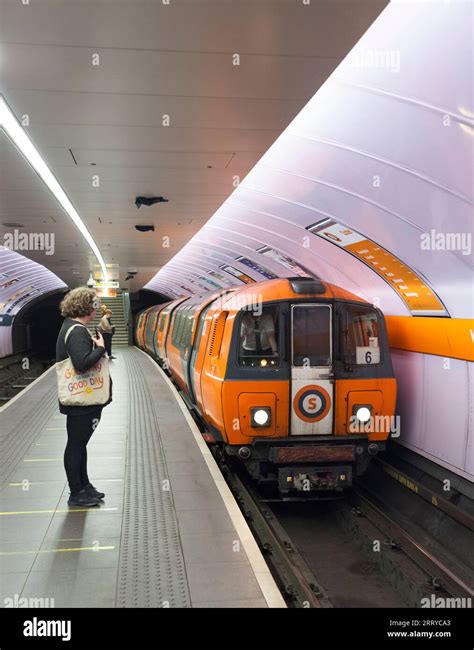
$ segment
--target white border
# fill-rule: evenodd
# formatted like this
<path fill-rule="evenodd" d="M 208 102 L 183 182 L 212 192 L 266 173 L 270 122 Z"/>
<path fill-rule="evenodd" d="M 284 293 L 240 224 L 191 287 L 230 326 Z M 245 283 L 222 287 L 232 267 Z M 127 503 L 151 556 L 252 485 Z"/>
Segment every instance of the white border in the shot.
<path fill-rule="evenodd" d="M 208 467 L 210 473 L 223 500 L 225 506 L 244 548 L 253 571 L 269 608 L 286 608 L 287 606 L 262 555 L 246 521 L 231 491 L 222 475 L 214 458 L 196 424 L 183 401 L 179 396 L 174 385 L 158 364 L 153 361 L 150 356 L 137 347 L 133 346 L 147 358 L 153 366 L 161 375 L 167 384 L 175 398 L 185 418 Z"/>
<path fill-rule="evenodd" d="M 26 392 L 27 392 L 36 384 L 41 380 L 50 372 L 55 368 L 55 364 L 54 364 L 44 372 L 32 382 L 23 389 L 13 397 L 4 405 L 0 409 L 0 413 L 2 413 L 13 403 L 18 399 L 24 396 Z"/>

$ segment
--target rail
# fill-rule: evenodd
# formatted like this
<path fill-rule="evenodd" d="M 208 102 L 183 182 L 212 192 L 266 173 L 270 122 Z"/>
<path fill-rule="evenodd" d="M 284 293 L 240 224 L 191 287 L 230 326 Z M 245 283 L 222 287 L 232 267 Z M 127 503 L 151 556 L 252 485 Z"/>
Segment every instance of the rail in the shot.
<path fill-rule="evenodd" d="M 359 485 L 353 487 L 350 497 L 352 504 L 369 513 L 372 520 L 377 520 L 382 523 L 378 527 L 399 543 L 400 550 L 404 553 L 426 573 L 431 577 L 433 584 L 442 587 L 454 597 L 474 598 L 474 590 L 461 577 L 457 575 L 445 564 L 436 557 L 419 542 L 412 537 L 400 524 L 396 522 L 383 510 L 384 506 L 379 497 L 366 487 Z"/>

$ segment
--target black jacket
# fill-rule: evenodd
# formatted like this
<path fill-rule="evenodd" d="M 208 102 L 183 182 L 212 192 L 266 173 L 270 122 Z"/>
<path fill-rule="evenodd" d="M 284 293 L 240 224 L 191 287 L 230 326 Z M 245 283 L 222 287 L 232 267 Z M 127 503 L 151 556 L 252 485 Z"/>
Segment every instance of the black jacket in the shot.
<path fill-rule="evenodd" d="M 104 347 L 95 345 L 88 330 L 85 326 L 70 318 L 65 318 L 57 339 L 56 348 L 56 362 L 63 361 L 69 356 L 75 369 L 79 372 L 84 372 L 94 366 L 105 353 Z M 59 403 L 59 409 L 61 413 L 68 415 L 82 415 L 91 414 L 100 410 L 112 401 L 112 380 L 110 380 L 110 399 L 105 405 L 81 406 L 65 406 Z M 65 336 L 69 328 L 75 324 L 79 324 L 70 333 L 65 344 Z"/>

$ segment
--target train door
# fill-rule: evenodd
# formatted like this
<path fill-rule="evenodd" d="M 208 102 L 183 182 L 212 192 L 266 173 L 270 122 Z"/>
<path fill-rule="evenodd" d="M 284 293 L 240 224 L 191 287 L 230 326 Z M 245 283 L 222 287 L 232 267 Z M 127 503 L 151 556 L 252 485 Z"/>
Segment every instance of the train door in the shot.
<path fill-rule="evenodd" d="M 190 360 L 188 366 L 188 384 L 191 398 L 194 404 L 197 404 L 195 380 L 196 362 L 201 343 L 201 337 L 205 335 L 206 331 L 204 327 L 205 319 L 207 313 L 209 309 L 209 305 L 206 305 L 202 310 L 199 316 L 195 334 L 193 344 Z"/>
<path fill-rule="evenodd" d="M 333 423 L 334 379 L 332 341 L 332 309 L 329 304 L 292 304 L 291 317 L 291 422 L 290 435 L 329 435 L 333 433 Z"/>

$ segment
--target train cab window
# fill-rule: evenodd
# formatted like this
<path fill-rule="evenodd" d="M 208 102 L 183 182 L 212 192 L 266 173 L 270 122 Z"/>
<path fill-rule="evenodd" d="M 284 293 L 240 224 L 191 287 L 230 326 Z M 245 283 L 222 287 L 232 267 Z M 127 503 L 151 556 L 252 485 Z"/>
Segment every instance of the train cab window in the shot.
<path fill-rule="evenodd" d="M 364 306 L 352 305 L 348 305 L 346 312 L 346 325 L 343 339 L 346 348 L 345 353 L 346 360 L 351 364 L 360 365 L 370 365 L 379 363 L 381 359 L 378 314 L 373 308 Z"/>
<path fill-rule="evenodd" d="M 279 325 L 277 308 L 273 306 L 263 308 L 260 314 L 249 311 L 243 311 L 240 320 L 239 343 L 239 365 L 243 366 L 260 367 L 278 366 L 280 362 L 280 356 L 278 346 L 279 337 L 278 332 Z"/>
<path fill-rule="evenodd" d="M 331 365 L 331 310 L 329 306 L 323 305 L 294 305 L 292 311 L 292 366 L 307 367 L 318 367 Z"/>

